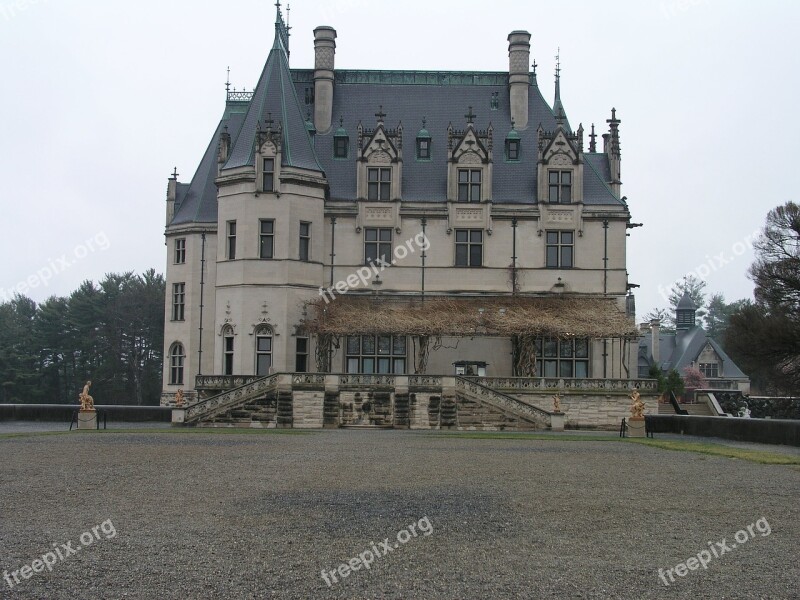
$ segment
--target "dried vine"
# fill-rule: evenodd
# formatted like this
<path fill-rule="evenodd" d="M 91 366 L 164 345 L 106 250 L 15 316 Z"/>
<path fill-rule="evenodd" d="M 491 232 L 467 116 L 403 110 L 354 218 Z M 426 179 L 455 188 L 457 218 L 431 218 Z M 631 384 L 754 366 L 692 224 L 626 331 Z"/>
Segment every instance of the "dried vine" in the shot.
<path fill-rule="evenodd" d="M 537 355 L 536 354 L 536 336 L 528 335 L 516 335 L 512 337 L 512 352 L 513 370 L 514 376 L 525 377 L 531 377 L 535 376 Z"/>

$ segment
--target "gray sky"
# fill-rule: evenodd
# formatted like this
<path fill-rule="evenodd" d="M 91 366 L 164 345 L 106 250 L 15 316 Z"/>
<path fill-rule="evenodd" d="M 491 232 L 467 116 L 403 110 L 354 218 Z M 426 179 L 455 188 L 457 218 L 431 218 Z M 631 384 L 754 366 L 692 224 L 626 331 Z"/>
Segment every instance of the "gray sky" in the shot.
<path fill-rule="evenodd" d="M 292 6 L 291 66 L 313 67 L 313 28 L 324 23 L 338 29 L 336 68 L 447 70 L 508 70 L 507 33 L 518 28 L 530 31 L 542 92 L 552 100 L 554 56 L 561 47 L 563 101 L 572 125 L 597 123 L 602 132 L 613 105 L 621 118 L 623 193 L 627 195 L 634 220 L 646 226 L 632 231 L 628 247 L 630 280 L 643 286 L 636 292 L 639 317 L 655 305 L 667 306 L 659 291 L 690 272 L 697 272 L 730 301 L 753 294 L 745 274 L 753 255 L 746 238 L 763 225 L 768 209 L 798 197 L 793 185 L 800 131 L 796 117 L 800 55 L 795 46 L 800 26 L 800 3 L 790 1 L 654 0 L 591 2 L 472 1 L 296 0 Z M 66 295 L 86 279 L 98 279 L 108 272 L 164 270 L 166 257 L 163 234 L 167 178 L 176 164 L 182 181 L 189 182 L 224 108 L 225 68 L 230 65 L 233 86 L 254 87 L 273 41 L 274 5 L 266 0 L 105 2 L 80 0 L 0 0 L 1 107 L 3 233 L 0 296 L 30 278 L 28 295 L 39 302 L 51 294 Z"/>

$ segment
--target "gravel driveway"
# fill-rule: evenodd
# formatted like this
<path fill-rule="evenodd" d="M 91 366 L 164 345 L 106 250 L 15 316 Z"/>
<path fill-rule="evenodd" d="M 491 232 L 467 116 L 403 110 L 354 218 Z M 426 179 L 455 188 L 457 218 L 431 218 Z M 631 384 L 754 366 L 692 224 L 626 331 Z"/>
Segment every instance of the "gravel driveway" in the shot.
<path fill-rule="evenodd" d="M 0 578 L 0 598 L 81 599 L 417 598 L 422 599 L 571 598 L 799 598 L 800 472 L 797 467 L 773 466 L 617 442 L 457 438 L 422 432 L 333 430 L 304 433 L 254 433 L 158 432 L 144 430 L 132 433 L 90 432 L 0 439 L 0 566 L 14 586 Z M 716 550 L 724 538 L 727 551 L 684 575 L 658 576 L 704 551 Z M 57 550 L 62 554 L 47 571 L 33 573 L 34 560 Z M 739 530 L 745 531 L 748 540 L 731 548 Z"/>

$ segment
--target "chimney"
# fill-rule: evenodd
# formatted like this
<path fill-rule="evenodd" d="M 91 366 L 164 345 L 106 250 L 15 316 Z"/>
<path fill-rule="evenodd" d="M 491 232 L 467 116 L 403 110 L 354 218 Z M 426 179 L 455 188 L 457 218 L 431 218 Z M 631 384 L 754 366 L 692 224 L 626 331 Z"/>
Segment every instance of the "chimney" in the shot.
<path fill-rule="evenodd" d="M 176 195 L 177 191 L 177 169 L 176 167 L 173 173 L 168 180 L 168 185 L 166 203 L 166 225 L 169 226 L 174 217 Z"/>
<path fill-rule="evenodd" d="M 333 89 L 334 77 L 334 61 L 336 44 L 335 40 L 337 36 L 335 29 L 328 26 L 319 26 L 314 31 L 315 66 L 314 77 L 314 126 L 318 132 L 325 133 L 330 129 L 332 120 Z"/>
<path fill-rule="evenodd" d="M 660 345 L 659 341 L 660 335 L 660 319 L 655 319 L 650 322 L 651 328 L 652 344 L 651 342 L 653 360 L 656 365 L 660 367 Z"/>
<path fill-rule="evenodd" d="M 528 124 L 528 101 L 530 82 L 530 44 L 531 34 L 526 31 L 513 31 L 508 35 L 509 49 L 509 76 L 510 108 L 511 118 L 514 122 L 517 130 L 525 129 Z"/>

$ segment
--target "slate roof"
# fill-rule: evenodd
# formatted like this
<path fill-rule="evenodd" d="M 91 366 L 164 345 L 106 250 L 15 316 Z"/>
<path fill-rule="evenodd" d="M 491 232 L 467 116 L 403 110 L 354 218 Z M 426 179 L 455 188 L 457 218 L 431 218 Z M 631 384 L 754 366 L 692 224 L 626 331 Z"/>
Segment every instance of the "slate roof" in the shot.
<path fill-rule="evenodd" d="M 217 157 L 219 138 L 226 126 L 231 138 L 231 151 L 224 169 L 254 165 L 256 132 L 270 119 L 281 124 L 283 132 L 282 165 L 324 172 L 329 183 L 331 200 L 356 201 L 355 156 L 359 121 L 366 128 L 375 128 L 378 106 L 384 107 L 386 127 L 392 129 L 402 122 L 404 130 L 404 154 L 402 196 L 405 201 L 442 202 L 446 199 L 447 175 L 447 129 L 450 122 L 457 130 L 466 128 L 466 114 L 470 106 L 476 115 L 475 128 L 484 131 L 491 121 L 494 130 L 492 202 L 516 204 L 537 202 L 538 125 L 548 132 L 556 128 L 555 114 L 542 95 L 534 74 L 529 91 L 529 120 L 527 129 L 517 131 L 521 144 L 519 162 L 505 160 L 505 138 L 512 130 L 507 72 L 453 72 L 336 70 L 334 76 L 333 125 L 327 133 L 312 135 L 306 126 L 306 115 L 314 110 L 309 93 L 313 86 L 313 69 L 289 69 L 286 29 L 279 11 L 274 44 L 250 101 L 230 100 L 196 172 L 189 185 L 179 183 L 173 224 L 217 222 Z M 605 153 L 584 153 L 584 204 L 625 206 L 611 191 L 609 158 Z M 350 140 L 350 156 L 346 159 L 333 159 L 333 140 L 341 117 Z M 431 160 L 416 161 L 416 138 L 424 117 L 431 140 Z M 570 132 L 569 121 L 565 118 L 563 127 Z"/>
<path fill-rule="evenodd" d="M 703 328 L 699 326 L 695 326 L 687 330 L 680 330 L 675 333 L 660 333 L 659 338 L 660 367 L 664 372 L 674 369 L 680 373 L 688 366 L 697 359 L 707 343 L 710 344 L 721 360 L 720 378 L 748 378 L 714 339 L 709 337 Z M 639 339 L 640 358 L 645 358 L 648 363 L 652 364 L 653 355 L 652 350 L 652 337 L 651 333 L 646 333 Z"/>
<path fill-rule="evenodd" d="M 305 117 L 295 90 L 288 61 L 287 51 L 276 23 L 276 34 L 274 43 L 255 90 L 239 134 L 237 143 L 233 144 L 230 156 L 224 168 L 230 168 L 254 165 L 255 141 L 259 125 L 263 128 L 268 118 L 280 124 L 283 132 L 282 141 L 282 165 L 302 168 L 317 171 L 323 170 L 316 158 L 311 137 L 306 126 Z"/>

